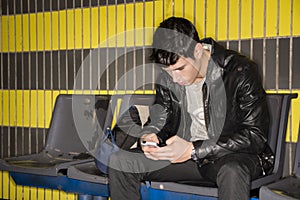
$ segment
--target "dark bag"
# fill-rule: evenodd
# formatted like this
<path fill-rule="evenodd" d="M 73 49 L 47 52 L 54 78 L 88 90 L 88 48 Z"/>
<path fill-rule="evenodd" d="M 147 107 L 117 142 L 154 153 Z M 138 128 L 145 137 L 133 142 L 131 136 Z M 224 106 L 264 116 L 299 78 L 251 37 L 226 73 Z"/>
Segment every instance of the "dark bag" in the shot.
<path fill-rule="evenodd" d="M 128 110 L 121 114 L 116 124 L 113 129 L 107 128 L 104 135 L 96 145 L 95 160 L 96 167 L 104 174 L 108 174 L 108 170 L 109 160 L 111 155 L 119 150 L 120 148 L 124 150 L 129 150 L 132 145 L 137 141 L 138 135 L 141 131 L 141 122 L 137 108 L 135 106 L 131 106 Z M 107 120 L 110 121 L 112 120 Z"/>
<path fill-rule="evenodd" d="M 108 128 L 105 130 L 105 134 L 104 134 L 102 139 L 99 141 L 97 150 L 96 151 L 96 157 L 95 162 L 96 166 L 102 173 L 107 174 L 108 174 L 108 169 L 109 161 L 111 154 L 118 151 L 119 149 L 119 148 L 116 144 L 113 133 L 112 132 L 110 128 Z"/>

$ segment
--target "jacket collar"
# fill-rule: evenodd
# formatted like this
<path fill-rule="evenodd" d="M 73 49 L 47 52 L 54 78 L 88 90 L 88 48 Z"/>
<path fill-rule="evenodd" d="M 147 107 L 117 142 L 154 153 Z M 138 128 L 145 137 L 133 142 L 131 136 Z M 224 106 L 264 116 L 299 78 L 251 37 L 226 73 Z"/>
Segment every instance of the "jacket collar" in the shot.
<path fill-rule="evenodd" d="M 209 44 L 212 46 L 211 53 L 211 59 L 220 67 L 224 68 L 225 52 L 225 48 L 219 44 L 211 38 L 205 38 L 201 40 L 200 39 L 200 43 L 204 43 Z"/>

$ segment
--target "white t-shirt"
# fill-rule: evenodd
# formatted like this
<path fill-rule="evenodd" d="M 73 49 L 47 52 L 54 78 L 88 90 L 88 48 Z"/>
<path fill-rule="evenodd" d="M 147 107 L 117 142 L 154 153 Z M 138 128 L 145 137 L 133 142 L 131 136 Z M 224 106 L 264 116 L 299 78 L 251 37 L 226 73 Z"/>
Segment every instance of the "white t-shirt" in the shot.
<path fill-rule="evenodd" d="M 207 140 L 208 138 L 207 130 L 206 128 L 204 116 L 204 112 L 203 99 L 202 88 L 205 81 L 205 77 L 198 83 L 194 84 L 187 86 L 186 85 L 187 105 L 188 113 L 190 114 L 192 121 L 191 128 L 190 126 L 191 137 L 190 141 L 203 140 Z"/>

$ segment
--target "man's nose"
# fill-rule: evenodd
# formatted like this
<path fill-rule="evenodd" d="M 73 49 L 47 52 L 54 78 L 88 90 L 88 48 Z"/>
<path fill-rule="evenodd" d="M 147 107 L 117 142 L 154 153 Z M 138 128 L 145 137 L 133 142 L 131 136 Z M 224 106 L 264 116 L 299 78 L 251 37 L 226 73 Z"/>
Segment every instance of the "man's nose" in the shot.
<path fill-rule="evenodd" d="M 173 82 L 177 83 L 180 79 L 180 76 L 176 70 L 172 71 L 172 74 Z"/>

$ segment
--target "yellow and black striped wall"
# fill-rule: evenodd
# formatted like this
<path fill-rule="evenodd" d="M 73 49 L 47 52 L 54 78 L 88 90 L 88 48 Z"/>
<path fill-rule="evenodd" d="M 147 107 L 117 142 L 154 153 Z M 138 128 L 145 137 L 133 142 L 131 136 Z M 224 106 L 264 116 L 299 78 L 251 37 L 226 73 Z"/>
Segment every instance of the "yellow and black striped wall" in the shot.
<path fill-rule="evenodd" d="M 154 30 L 162 20 L 171 16 L 181 16 L 189 19 L 196 25 L 201 37 L 212 37 L 228 48 L 239 51 L 253 59 L 260 65 L 264 88 L 270 93 L 293 92 L 300 93 L 300 0 L 52 0 L 0 0 L 0 108 L 0 158 L 35 153 L 41 150 L 45 142 L 54 103 L 58 94 L 78 92 L 96 94 L 111 94 L 115 92 L 116 84 L 121 78 L 124 83 L 116 89 L 122 92 L 153 93 L 153 86 L 147 85 L 136 91 L 138 81 L 147 83 L 154 80 L 155 71 L 147 68 L 148 47 L 151 43 L 151 37 Z M 66 193 L 62 191 L 28 187 L 16 186 L 8 173 L 0 171 L 0 198 L 9 199 L 76 199 L 78 195 Z M 300 116 L 300 100 L 293 100 L 289 121 L 287 142 L 296 142 Z M 122 79 L 122 75 L 129 71 L 133 71 L 133 78 Z M 92 79 L 95 74 L 101 76 L 95 89 Z M 78 72 L 82 72 L 80 82 L 76 81 Z M 74 90 L 74 84 L 78 90 Z M 86 67 L 81 71 L 82 66 Z"/>

